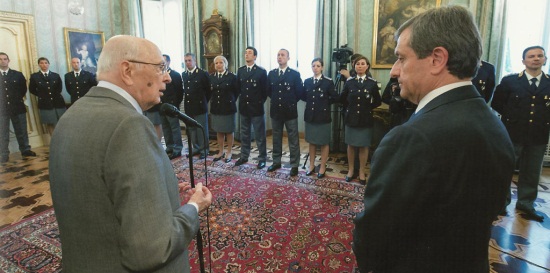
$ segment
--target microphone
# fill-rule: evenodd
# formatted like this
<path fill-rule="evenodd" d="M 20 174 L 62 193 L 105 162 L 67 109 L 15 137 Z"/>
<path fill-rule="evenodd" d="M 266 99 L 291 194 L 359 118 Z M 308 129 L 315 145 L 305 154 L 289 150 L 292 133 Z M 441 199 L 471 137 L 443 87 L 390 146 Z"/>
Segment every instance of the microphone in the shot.
<path fill-rule="evenodd" d="M 160 108 L 160 111 L 164 114 L 168 116 L 175 117 L 182 121 L 187 125 L 185 126 L 194 127 L 198 127 L 202 128 L 201 124 L 199 123 L 195 120 L 180 111 L 179 110 L 178 108 L 173 105 L 167 103 L 163 103 Z"/>

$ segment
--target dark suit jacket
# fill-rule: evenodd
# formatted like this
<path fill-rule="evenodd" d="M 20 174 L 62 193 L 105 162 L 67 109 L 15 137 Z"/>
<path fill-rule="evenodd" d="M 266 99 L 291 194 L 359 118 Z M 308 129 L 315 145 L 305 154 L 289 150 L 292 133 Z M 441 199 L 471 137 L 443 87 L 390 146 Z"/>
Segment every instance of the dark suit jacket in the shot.
<path fill-rule="evenodd" d="M 192 117 L 203 114 L 208 112 L 208 106 L 207 104 L 211 96 L 211 92 L 209 80 L 209 74 L 205 71 L 197 67 L 191 74 L 187 71 L 182 73 L 182 78 L 184 86 L 184 109 L 185 113 Z"/>
<path fill-rule="evenodd" d="M 524 71 L 523 73 L 509 75 L 502 78 L 501 83 L 497 86 L 491 106 L 502 115 L 502 120 L 506 127 L 514 144 L 525 145 L 543 145 L 548 143 L 550 126 L 550 80 L 548 75 L 543 72 L 541 78 L 538 88 L 534 90 L 530 87 L 530 83 L 527 79 Z"/>
<path fill-rule="evenodd" d="M 57 125 L 51 141 L 49 168 L 52 199 L 59 226 L 63 255 L 63 271 L 71 272 L 189 272 L 188 247 L 199 227 L 198 213 L 192 205 L 180 206 L 178 182 L 171 164 L 148 118 L 141 114 L 125 99 L 111 90 L 95 86 L 64 114 Z"/>
<path fill-rule="evenodd" d="M 411 272 L 434 273 L 449 272 L 488 273 L 488 246 L 492 221 L 502 207 L 512 176 L 514 165 L 514 149 L 502 123 L 490 110 L 472 85 L 451 90 L 435 98 L 403 125 L 395 127 L 383 139 L 374 154 L 371 164 L 371 171 L 364 195 L 364 210 L 355 217 L 354 248 L 361 272 L 377 272 L 392 273 Z"/>
<path fill-rule="evenodd" d="M 15 115 L 22 114 L 26 113 L 26 108 L 24 102 L 24 98 L 27 91 L 26 80 L 24 76 L 21 72 L 11 69 L 9 69 L 6 76 L 0 76 L 1 81 L 0 84 L 0 114 L 7 115 Z"/>
<path fill-rule="evenodd" d="M 305 122 L 321 124 L 331 122 L 331 103 L 339 101 L 339 96 L 335 89 L 335 86 L 332 79 L 322 76 L 315 85 L 313 77 L 309 78 L 304 81 L 304 92 L 302 95 L 301 100 L 306 101 L 306 106 L 304 112 L 304 120 Z"/>
<path fill-rule="evenodd" d="M 485 100 L 487 103 L 491 101 L 493 94 L 495 86 L 495 69 L 493 65 L 487 62 L 483 61 L 479 68 L 476 77 L 472 79 L 472 83 L 473 83 L 477 90 Z"/>
<path fill-rule="evenodd" d="M 37 96 L 38 100 L 38 109 L 43 109 L 66 108 L 65 103 L 63 98 L 61 94 L 62 90 L 62 81 L 59 74 L 49 71 L 47 79 L 41 71 L 31 74 L 29 85 L 29 92 Z"/>
<path fill-rule="evenodd" d="M 347 81 L 340 96 L 340 100 L 345 108 L 344 124 L 350 127 L 372 127 L 374 123 L 373 114 L 373 109 L 381 105 L 381 98 L 377 82 L 371 78 L 367 78 L 363 83 L 359 83 L 358 79 L 354 78 Z"/>
<path fill-rule="evenodd" d="M 255 64 L 250 72 L 247 71 L 247 66 L 243 66 L 238 69 L 237 78 L 237 84 L 240 92 L 239 103 L 239 113 L 244 116 L 251 117 L 264 115 L 264 104 L 267 98 L 267 73 L 265 69 Z"/>
<path fill-rule="evenodd" d="M 71 97 L 71 104 L 72 104 L 82 97 L 93 87 L 97 85 L 96 75 L 88 71 L 81 70 L 77 79 L 75 76 L 74 70 L 65 74 L 64 79 L 64 83 L 67 91 Z"/>
<path fill-rule="evenodd" d="M 285 73 L 281 76 L 279 76 L 279 69 L 275 69 L 269 72 L 268 77 L 268 88 L 267 95 L 271 98 L 270 109 L 270 118 L 277 120 L 286 121 L 298 118 L 297 103 L 302 96 L 304 91 L 301 77 L 299 72 L 290 68 L 287 68 Z"/>
<path fill-rule="evenodd" d="M 223 75 L 221 79 L 217 76 L 218 73 L 216 72 L 210 75 L 210 83 L 212 92 L 210 104 L 210 113 L 218 115 L 227 115 L 236 113 L 237 109 L 236 102 L 239 95 L 239 90 L 237 86 L 237 78 L 233 73 L 226 71 Z"/>
<path fill-rule="evenodd" d="M 161 97 L 161 103 L 168 103 L 173 105 L 179 108 L 180 105 L 183 99 L 183 83 L 181 75 L 176 71 L 170 69 L 169 72 L 172 82 L 166 85 L 166 89 Z"/>

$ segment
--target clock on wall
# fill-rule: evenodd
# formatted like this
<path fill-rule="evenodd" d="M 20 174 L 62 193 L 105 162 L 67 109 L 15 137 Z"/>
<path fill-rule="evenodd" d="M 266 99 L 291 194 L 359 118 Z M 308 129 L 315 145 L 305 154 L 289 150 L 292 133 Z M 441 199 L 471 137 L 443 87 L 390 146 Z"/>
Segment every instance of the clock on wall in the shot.
<path fill-rule="evenodd" d="M 213 13 L 209 19 L 203 21 L 203 25 L 202 29 L 204 45 L 204 56 L 207 61 L 208 72 L 211 73 L 215 71 L 213 63 L 214 58 L 219 55 L 224 55 L 227 59 L 229 56 L 229 28 L 227 20 L 220 15 L 216 8 Z"/>

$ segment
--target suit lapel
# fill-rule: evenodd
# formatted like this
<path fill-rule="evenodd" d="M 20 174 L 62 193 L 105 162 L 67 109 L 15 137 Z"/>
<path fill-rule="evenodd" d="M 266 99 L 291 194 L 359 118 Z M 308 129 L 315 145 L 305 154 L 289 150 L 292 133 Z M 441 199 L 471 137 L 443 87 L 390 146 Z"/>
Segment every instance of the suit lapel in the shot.
<path fill-rule="evenodd" d="M 543 72 L 542 73 L 541 80 L 537 89 L 537 93 L 541 92 L 545 90 L 550 87 L 550 79 L 548 75 Z"/>

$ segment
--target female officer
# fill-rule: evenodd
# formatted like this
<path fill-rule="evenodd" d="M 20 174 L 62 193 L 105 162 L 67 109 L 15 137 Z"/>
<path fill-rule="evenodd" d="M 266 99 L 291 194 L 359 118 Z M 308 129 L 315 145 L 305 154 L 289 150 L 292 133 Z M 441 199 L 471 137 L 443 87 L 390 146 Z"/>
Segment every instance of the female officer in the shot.
<path fill-rule="evenodd" d="M 348 182 L 352 180 L 355 166 L 355 148 L 359 147 L 359 180 L 361 184 L 366 184 L 365 171 L 365 167 L 368 155 L 368 148 L 371 146 L 373 121 L 373 109 L 381 105 L 381 98 L 377 82 L 373 79 L 366 76 L 370 67 L 370 62 L 365 56 L 361 56 L 356 59 L 354 66 L 357 76 L 347 81 L 344 86 L 340 99 L 345 109 L 344 123 L 345 125 L 345 142 L 348 144 L 347 153 L 349 169 L 345 179 Z"/>
<path fill-rule="evenodd" d="M 329 145 L 331 129 L 331 111 L 330 104 L 339 100 L 333 81 L 322 74 L 324 63 L 321 58 L 314 58 L 312 64 L 313 77 L 309 78 L 304 81 L 304 86 L 305 92 L 301 100 L 306 101 L 306 105 L 304 113 L 305 129 L 305 139 L 309 144 L 309 153 L 310 165 L 306 175 L 314 174 L 315 164 L 316 149 L 319 144 L 321 151 L 321 165 L 317 177 L 320 178 L 324 177 L 326 170 L 326 164 L 329 152 Z"/>
<path fill-rule="evenodd" d="M 228 63 L 227 59 L 221 55 L 214 58 L 215 72 L 210 75 L 210 82 L 212 93 L 210 104 L 210 110 L 212 126 L 212 129 L 217 132 L 217 140 L 220 148 L 217 155 L 214 157 L 213 161 L 218 161 L 225 157 L 225 162 L 228 163 L 231 161 L 231 151 L 234 139 L 233 134 L 235 127 L 235 113 L 237 112 L 236 103 L 239 93 L 237 86 L 237 80 L 236 75 L 228 71 L 227 72 Z M 225 137 L 227 140 L 227 148 L 225 153 L 224 151 L 224 143 Z"/>

